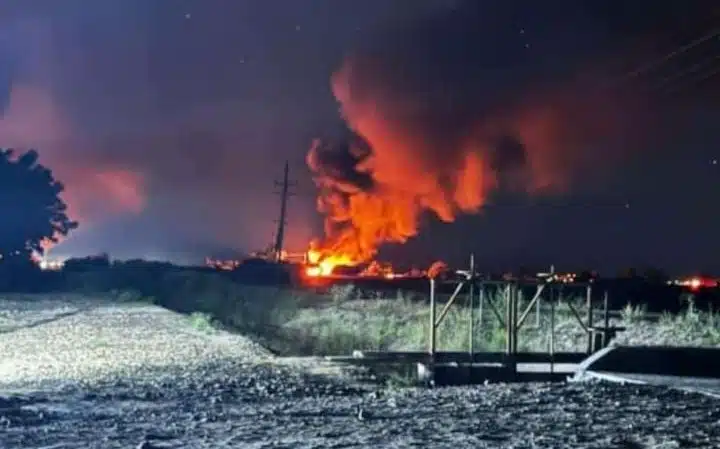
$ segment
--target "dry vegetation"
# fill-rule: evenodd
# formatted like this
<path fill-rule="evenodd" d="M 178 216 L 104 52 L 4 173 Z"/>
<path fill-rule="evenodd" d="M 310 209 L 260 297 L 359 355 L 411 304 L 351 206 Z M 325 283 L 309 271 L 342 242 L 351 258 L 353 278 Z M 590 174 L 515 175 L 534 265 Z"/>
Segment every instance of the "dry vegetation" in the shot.
<path fill-rule="evenodd" d="M 424 351 L 429 339 L 429 324 L 430 310 L 427 304 L 408 300 L 402 297 L 386 299 L 348 299 L 348 292 L 336 292 L 334 300 L 330 300 L 322 307 L 300 307 L 291 319 L 282 326 L 311 347 L 302 348 L 306 353 L 347 354 L 354 349 Z M 609 321 L 612 326 L 620 326 L 628 329 L 617 337 L 616 342 L 627 344 L 662 345 L 720 346 L 720 315 L 698 312 L 691 308 L 679 315 L 649 316 L 639 308 L 627 307 Z M 461 303 L 452 307 L 438 329 L 438 350 L 461 351 L 469 348 L 470 322 L 469 310 Z M 586 334 L 567 305 L 563 304 L 556 309 L 554 344 L 555 351 L 585 351 L 587 344 Z M 546 351 L 550 349 L 550 334 L 551 322 L 548 311 L 549 305 L 540 303 L 540 314 L 531 311 L 520 331 L 519 344 L 521 351 Z M 481 316 L 476 310 L 474 318 L 474 349 L 488 351 L 501 351 L 505 344 L 504 330 L 498 319 L 486 306 Z M 586 315 L 583 301 L 579 299 L 572 303 L 581 316 Z M 500 298 L 494 298 L 495 303 L 500 304 Z"/>
<path fill-rule="evenodd" d="M 277 288 L 241 286 L 219 275 L 185 272 L 167 273 L 151 285 L 136 284 L 140 287 L 132 290 L 127 285 L 113 291 L 114 296 L 123 301 L 149 301 L 190 315 L 197 327 L 220 326 L 250 335 L 274 352 L 284 355 L 348 355 L 355 349 L 378 350 L 425 350 L 428 339 L 429 306 L 425 302 L 413 300 L 399 292 L 393 297 L 358 297 L 359 292 L 351 286 L 335 287 L 326 295 Z M 628 329 L 619 335 L 616 342 L 626 344 L 720 346 L 720 315 L 696 311 L 691 307 L 684 313 L 677 315 L 650 316 L 638 308 L 628 307 L 611 320 L 611 325 L 622 326 Z M 467 350 L 469 341 L 469 313 L 462 300 L 449 311 L 438 332 L 438 350 Z M 587 342 L 584 331 L 566 304 L 556 310 L 554 346 L 556 351 L 581 351 L 586 349 Z M 545 351 L 549 349 L 550 319 L 545 310 L 550 306 L 541 303 L 541 314 L 530 313 L 520 332 L 519 343 L 521 351 Z M 476 313 L 474 321 L 474 346 L 477 350 L 498 351 L 504 347 L 504 333 L 500 323 L 486 304 L 482 314 Z M 108 291 L 106 280 L 84 273 L 81 285 L 83 290 Z M 580 298 L 573 303 L 582 317 L 585 313 L 583 302 Z"/>

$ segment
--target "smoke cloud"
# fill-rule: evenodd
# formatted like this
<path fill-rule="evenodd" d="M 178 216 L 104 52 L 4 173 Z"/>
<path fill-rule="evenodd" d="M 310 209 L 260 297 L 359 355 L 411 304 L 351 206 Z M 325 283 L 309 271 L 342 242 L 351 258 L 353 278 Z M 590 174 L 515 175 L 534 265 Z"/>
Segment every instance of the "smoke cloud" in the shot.
<path fill-rule="evenodd" d="M 312 246 L 326 257 L 338 257 L 358 263 L 372 259 L 381 243 L 403 242 L 417 233 L 421 215 L 428 211 L 444 222 L 453 222 L 458 215 L 478 213 L 498 189 L 534 193 L 558 193 L 570 188 L 592 171 L 601 170 L 622 153 L 617 144 L 625 132 L 630 104 L 599 88 L 599 78 L 588 71 L 586 62 L 567 48 L 554 48 L 566 56 L 565 62 L 535 51 L 522 29 L 501 30 L 496 16 L 482 16 L 486 11 L 460 10 L 392 32 L 349 55 L 332 78 L 332 89 L 351 136 L 345 144 L 315 143 L 307 158 L 320 190 L 318 208 L 326 217 L 326 237 Z"/>
<path fill-rule="evenodd" d="M 147 257 L 202 261 L 205 256 L 224 249 L 239 253 L 262 249 L 271 241 L 278 207 L 272 180 L 282 175 L 282 161 L 291 160 L 291 177 L 305 182 L 297 168 L 305 153 L 297 150 L 308 137 L 307 128 L 316 126 L 315 103 L 307 85 L 316 86 L 313 79 L 289 87 L 285 75 L 297 62 L 278 50 L 269 51 L 264 45 L 277 26 L 244 26 L 254 20 L 242 13 L 249 5 L 231 3 L 209 7 L 204 3 L 186 7 L 193 12 L 191 21 L 177 7 L 132 0 L 120 2 L 73 2 L 60 8 L 38 9 L 34 2 L 27 2 L 22 15 L 0 17 L 0 77 L 0 91 L 0 147 L 37 148 L 41 160 L 66 187 L 65 197 L 71 215 L 81 226 L 51 252 L 53 256 L 67 256 L 106 251 L 115 257 Z M 289 205 L 288 251 L 304 248 L 312 233 L 306 218 L 313 215 L 312 206 L 298 198 Z M 249 44 L 228 46 L 227 41 Z"/>
<path fill-rule="evenodd" d="M 66 189 L 62 195 L 69 207 L 69 214 L 86 226 L 119 213 L 138 213 L 142 211 L 145 203 L 145 195 L 143 189 L 144 180 L 140 173 L 111 163 L 94 160 L 90 157 L 78 158 L 78 154 L 73 152 L 73 146 L 83 144 L 76 131 L 63 117 L 63 113 L 54 105 L 50 96 L 41 90 L 30 86 L 15 85 L 12 90 L 7 112 L 0 124 L 0 134 L 4 146 L 24 150 L 36 148 L 40 150 L 40 163 L 52 168 L 57 178 L 64 182 Z"/>
<path fill-rule="evenodd" d="M 0 125 L 0 135 L 4 147 L 12 147 L 19 150 L 40 149 L 40 163 L 51 168 L 56 177 L 66 185 L 62 196 L 68 205 L 68 212 L 71 218 L 79 221 L 82 226 L 91 226 L 118 215 L 128 213 L 139 214 L 145 206 L 144 178 L 141 173 L 108 161 L 94 160 L 90 153 L 81 158 L 76 149 L 84 144 L 79 134 L 65 118 L 63 113 L 55 106 L 50 95 L 42 90 L 31 86 L 15 85 L 11 92 L 7 111 Z"/>
<path fill-rule="evenodd" d="M 0 145 L 22 151 L 33 149 L 39 150 L 40 163 L 52 169 L 56 178 L 65 184 L 65 190 L 61 195 L 67 204 L 69 217 L 80 222 L 81 227 L 93 226 L 121 214 L 138 214 L 144 209 L 146 198 L 143 175 L 138 171 L 86 151 L 91 146 L 88 140 L 70 119 L 71 115 L 58 104 L 50 83 L 46 79 L 54 74 L 49 46 L 51 41 L 44 23 L 33 21 L 16 21 L 11 23 L 0 37 L 2 95 L 0 95 Z"/>

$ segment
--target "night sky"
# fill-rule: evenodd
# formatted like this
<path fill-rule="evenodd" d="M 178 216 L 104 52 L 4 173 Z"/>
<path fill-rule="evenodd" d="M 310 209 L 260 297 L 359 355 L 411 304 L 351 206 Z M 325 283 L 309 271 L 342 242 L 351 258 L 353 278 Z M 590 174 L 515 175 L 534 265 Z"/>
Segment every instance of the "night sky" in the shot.
<path fill-rule="evenodd" d="M 491 121 L 510 110 L 546 106 L 564 139 L 552 153 L 552 189 L 529 193 L 502 187 L 493 191 L 481 212 L 447 224 L 423 215 L 420 235 L 403 245 L 384 248 L 380 255 L 399 264 L 426 264 L 439 258 L 461 264 L 473 250 L 483 267 L 493 269 L 554 264 L 560 269 L 594 268 L 610 274 L 630 266 L 657 266 L 672 272 L 706 271 L 720 274 L 720 214 L 717 210 L 720 177 L 720 34 L 650 70 L 632 73 L 720 27 L 720 9 L 716 1 L 663 2 L 577 1 L 337 0 L 65 0 L 58 2 L 0 0 L 0 82 L 7 88 L 0 92 L 0 146 L 36 149 L 67 187 L 67 200 L 81 227 L 53 252 L 58 255 L 107 252 L 116 257 L 153 257 L 187 261 L 228 250 L 249 251 L 269 245 L 279 204 L 272 182 L 280 177 L 285 159 L 298 186 L 290 206 L 288 250 L 304 251 L 311 237 L 322 235 L 322 217 L 315 210 L 316 190 L 304 160 L 314 138 L 340 133 L 345 126 L 331 88 L 331 77 L 349 61 L 356 61 L 354 95 L 376 103 L 378 95 L 425 112 L 414 123 L 438 159 L 453 152 L 453 144 L 480 120 Z M 544 157 L 526 141 L 528 154 Z"/>

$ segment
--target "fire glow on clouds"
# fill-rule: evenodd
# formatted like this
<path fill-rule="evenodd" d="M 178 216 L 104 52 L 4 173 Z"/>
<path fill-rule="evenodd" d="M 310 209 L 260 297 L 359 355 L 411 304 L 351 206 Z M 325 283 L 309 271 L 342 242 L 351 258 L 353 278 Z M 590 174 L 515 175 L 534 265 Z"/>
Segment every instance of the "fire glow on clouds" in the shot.
<path fill-rule="evenodd" d="M 59 101 L 53 89 L 54 78 L 63 74 L 53 50 L 52 28 L 47 21 L 30 19 L 16 20 L 9 18 L 0 30 L 0 66 L 4 101 L 0 113 L 0 147 L 13 148 L 19 153 L 33 148 L 39 152 L 39 163 L 51 169 L 55 177 L 66 186 L 61 198 L 68 204 L 68 215 L 73 220 L 79 221 L 81 227 L 68 236 L 81 235 L 85 230 L 119 214 L 135 214 L 141 212 L 146 205 L 145 180 L 140 171 L 128 166 L 122 166 L 101 157 L 79 127 L 72 120 L 71 115 Z"/>
<path fill-rule="evenodd" d="M 74 145 L 83 145 L 79 134 L 63 116 L 62 112 L 54 103 L 52 97 L 43 90 L 32 86 L 19 85 L 12 88 L 9 105 L 3 118 L 0 122 L 0 137 L 3 147 L 15 148 L 19 150 L 38 149 L 40 156 L 40 163 L 52 169 L 56 176 L 65 186 L 65 192 L 61 195 L 68 205 L 70 219 L 78 220 L 81 227 L 87 227 L 110 218 L 116 214 L 139 213 L 145 208 L 146 200 L 143 186 L 144 180 L 139 173 L 120 167 L 95 163 L 78 157 L 72 150 Z"/>
<path fill-rule="evenodd" d="M 419 216 L 428 211 L 444 222 L 453 222 L 458 215 L 478 213 L 496 188 L 533 193 L 563 191 L 580 178 L 582 170 L 591 164 L 595 168 L 615 157 L 600 142 L 618 138 L 625 125 L 622 111 L 628 103 L 592 87 L 592 76 L 569 78 L 539 85 L 519 75 L 508 84 L 505 79 L 483 79 L 483 70 L 469 77 L 452 71 L 465 66 L 456 60 L 442 67 L 442 61 L 453 52 L 420 48 L 411 31 L 401 38 L 388 39 L 349 56 L 332 78 L 332 89 L 348 129 L 347 136 L 338 140 L 317 140 L 306 157 L 320 191 L 317 203 L 318 210 L 325 216 L 325 236 L 310 244 L 310 260 L 329 272 L 336 265 L 354 265 L 372 260 L 383 243 L 401 243 L 418 234 Z"/>

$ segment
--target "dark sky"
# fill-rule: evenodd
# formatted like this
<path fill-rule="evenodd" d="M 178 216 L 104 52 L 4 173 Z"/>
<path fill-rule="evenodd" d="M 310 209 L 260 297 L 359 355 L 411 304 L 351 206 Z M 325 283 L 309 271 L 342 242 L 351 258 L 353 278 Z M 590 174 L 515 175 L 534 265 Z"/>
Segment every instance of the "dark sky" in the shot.
<path fill-rule="evenodd" d="M 716 212 L 720 183 L 720 101 L 719 76 L 708 76 L 720 67 L 720 42 L 717 36 L 647 72 L 621 77 L 720 27 L 720 15 L 715 1 L 663 2 L 649 6 L 642 2 L 396 0 L 106 0 L 20 1 L 0 0 L 0 83 L 9 80 L 10 96 L 1 95 L 0 146 L 37 147 L 43 159 L 67 185 L 68 200 L 82 226 L 56 253 L 108 252 L 117 257 L 195 258 L 220 249 L 254 250 L 271 242 L 278 204 L 272 188 L 286 158 L 299 185 L 290 209 L 289 249 L 300 250 L 322 230 L 314 205 L 315 190 L 304 160 L 312 139 L 342 127 L 329 80 L 348 58 L 367 55 L 383 68 L 374 80 L 403 101 L 417 92 L 417 102 L 452 104 L 426 119 L 438 139 L 471 113 L 491 115 L 495 105 L 557 91 L 557 86 L 573 85 L 581 92 L 564 89 L 561 94 L 585 105 L 586 121 L 608 124 L 595 146 L 584 139 L 569 157 L 585 163 L 573 165 L 561 190 L 540 196 L 497 191 L 481 214 L 442 225 L 427 217 L 419 236 L 402 246 L 389 248 L 382 255 L 401 263 L 439 259 L 462 262 L 471 249 L 488 268 L 551 264 L 571 268 L 595 267 L 606 272 L 633 265 L 655 265 L 674 271 L 704 270 L 720 273 L 720 213 Z M 613 98 L 612 107 L 596 112 L 593 101 Z"/>

